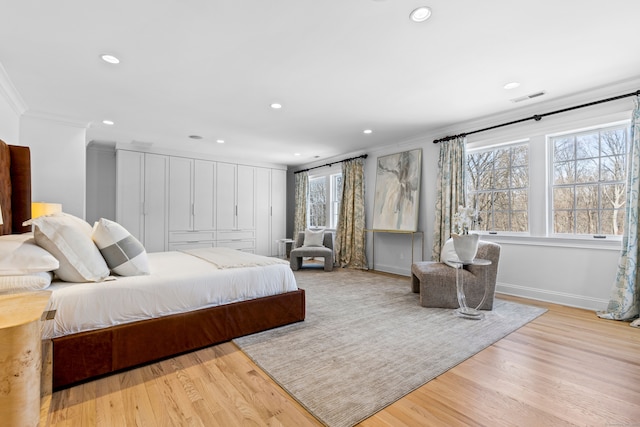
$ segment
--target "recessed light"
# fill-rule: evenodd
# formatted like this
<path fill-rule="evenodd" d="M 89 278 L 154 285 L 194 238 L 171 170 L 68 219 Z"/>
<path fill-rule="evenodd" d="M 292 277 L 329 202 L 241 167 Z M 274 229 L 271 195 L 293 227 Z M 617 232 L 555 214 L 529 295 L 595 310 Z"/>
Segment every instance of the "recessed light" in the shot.
<path fill-rule="evenodd" d="M 100 56 L 102 60 L 111 64 L 116 64 L 120 63 L 120 60 L 116 57 L 112 55 L 108 54 L 104 54 Z"/>
<path fill-rule="evenodd" d="M 373 131 L 370 129 L 366 129 L 362 131 L 364 132 L 362 133 L 367 134 L 372 134 Z"/>
<path fill-rule="evenodd" d="M 414 9 L 410 14 L 410 19 L 414 21 L 415 22 L 421 22 L 425 21 L 430 17 L 432 13 L 430 8 L 425 6 L 424 6 Z"/>
<path fill-rule="evenodd" d="M 106 120 L 106 119 L 102 121 L 103 124 L 108 125 L 114 125 L 114 121 L 110 120 Z"/>
<path fill-rule="evenodd" d="M 199 135 L 190 135 L 188 136 L 190 139 L 199 140 L 203 139 L 203 137 Z"/>
<path fill-rule="evenodd" d="M 224 144 L 225 142 L 225 141 L 221 139 L 217 139 L 216 142 L 219 144 Z"/>
<path fill-rule="evenodd" d="M 509 90 L 514 89 L 520 86 L 520 83 L 518 82 L 509 82 L 503 86 L 504 89 Z"/>
<path fill-rule="evenodd" d="M 300 156 L 302 154 L 300 153 L 295 153 L 292 155 L 296 156 Z"/>
<path fill-rule="evenodd" d="M 271 108 L 276 109 L 280 109 L 282 108 L 282 104 L 278 103 L 273 103 L 269 106 L 271 106 Z"/>

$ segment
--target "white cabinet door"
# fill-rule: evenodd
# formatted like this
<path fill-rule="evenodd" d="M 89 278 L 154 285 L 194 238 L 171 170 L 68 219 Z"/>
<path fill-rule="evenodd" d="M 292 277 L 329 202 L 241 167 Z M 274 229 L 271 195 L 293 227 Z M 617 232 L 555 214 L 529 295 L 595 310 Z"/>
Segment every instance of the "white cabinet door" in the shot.
<path fill-rule="evenodd" d="M 236 228 L 236 214 L 237 210 L 236 201 L 236 175 L 237 165 L 226 163 L 218 163 L 217 166 L 215 187 L 216 189 L 216 222 L 218 230 L 232 230 Z"/>
<path fill-rule="evenodd" d="M 193 193 L 194 215 L 194 230 L 215 230 L 215 181 L 216 163 L 211 161 L 199 160 L 195 160 L 194 165 L 194 189 Z"/>
<path fill-rule="evenodd" d="M 176 231 L 193 230 L 193 171 L 194 163 L 192 159 L 177 157 L 171 157 L 169 164 L 169 231 Z"/>
<path fill-rule="evenodd" d="M 145 154 L 144 181 L 145 186 L 144 213 L 144 246 L 148 252 L 161 252 L 166 250 L 168 238 L 168 223 L 167 219 L 168 203 L 168 176 L 169 161 L 167 156 L 152 154 Z"/>
<path fill-rule="evenodd" d="M 255 229 L 256 224 L 255 217 L 255 203 L 256 197 L 255 193 L 256 171 L 255 167 L 242 165 L 238 165 L 237 172 L 237 192 L 236 196 L 237 206 L 237 219 L 236 228 L 242 230 L 251 229 Z"/>
<path fill-rule="evenodd" d="M 271 178 L 271 213 L 271 255 L 274 256 L 278 255 L 278 245 L 276 241 L 287 237 L 286 234 L 286 170 L 272 169 Z"/>
<path fill-rule="evenodd" d="M 144 153 L 121 150 L 117 150 L 116 155 L 116 221 L 129 231 L 131 234 L 144 244 L 144 217 L 143 213 L 144 203 Z"/>
<path fill-rule="evenodd" d="M 256 248 L 256 254 L 268 256 L 272 255 L 271 232 L 271 169 L 258 167 L 256 169 Z"/>
<path fill-rule="evenodd" d="M 257 167 L 256 172 L 256 253 L 268 256 L 277 256 L 279 253 L 279 246 L 277 241 L 286 237 L 286 170 L 263 168 Z"/>

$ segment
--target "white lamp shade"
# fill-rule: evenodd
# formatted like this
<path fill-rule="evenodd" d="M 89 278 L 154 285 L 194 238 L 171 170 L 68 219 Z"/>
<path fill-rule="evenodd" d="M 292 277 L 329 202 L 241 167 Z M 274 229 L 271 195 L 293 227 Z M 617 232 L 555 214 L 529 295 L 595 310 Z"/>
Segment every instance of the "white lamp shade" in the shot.
<path fill-rule="evenodd" d="M 34 219 L 41 216 L 46 215 L 62 212 L 62 205 L 57 203 L 33 202 L 32 205 L 32 213 L 31 218 Z"/>

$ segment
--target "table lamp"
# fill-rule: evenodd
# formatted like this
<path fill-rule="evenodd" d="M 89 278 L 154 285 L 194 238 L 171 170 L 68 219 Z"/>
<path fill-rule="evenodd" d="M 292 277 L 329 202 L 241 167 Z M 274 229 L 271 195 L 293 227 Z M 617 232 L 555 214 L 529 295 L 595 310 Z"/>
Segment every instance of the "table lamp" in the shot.
<path fill-rule="evenodd" d="M 58 203 L 34 202 L 32 204 L 32 209 L 31 220 L 41 216 L 46 215 L 62 212 L 62 205 Z"/>

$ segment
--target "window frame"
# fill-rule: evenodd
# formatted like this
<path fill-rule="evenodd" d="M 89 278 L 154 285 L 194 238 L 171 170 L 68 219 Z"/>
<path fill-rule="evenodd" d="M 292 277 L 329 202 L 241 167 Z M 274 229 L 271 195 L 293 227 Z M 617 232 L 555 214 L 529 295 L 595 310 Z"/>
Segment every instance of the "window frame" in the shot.
<path fill-rule="evenodd" d="M 342 175 L 342 170 L 341 166 L 330 168 L 318 173 L 309 173 L 308 178 L 309 185 L 311 184 L 311 180 L 323 178 L 325 179 L 325 198 L 327 206 L 325 216 L 325 226 L 310 226 L 310 188 L 308 188 L 307 195 L 307 209 L 306 224 L 307 228 L 333 230 L 337 229 L 337 222 L 339 215 L 339 211 L 340 201 L 335 201 L 333 196 L 335 191 L 334 177 L 338 175 Z M 335 225 L 333 222 L 335 217 Z M 338 210 L 335 213 L 334 210 Z"/>
<path fill-rule="evenodd" d="M 601 241 L 620 242 L 622 239 L 622 235 L 594 233 L 587 234 L 585 233 L 556 233 L 554 229 L 554 189 L 557 187 L 576 187 L 587 184 L 600 186 L 603 181 L 600 178 L 596 181 L 585 183 L 581 183 L 575 182 L 571 184 L 556 185 L 554 182 L 555 163 L 554 158 L 554 139 L 561 137 L 570 135 L 575 137 L 589 133 L 597 130 L 599 135 L 602 130 L 618 128 L 624 128 L 626 137 L 626 143 L 625 162 L 627 167 L 625 176 L 623 180 L 615 182 L 624 184 L 626 193 L 627 176 L 628 172 L 629 150 L 631 142 L 630 137 L 630 127 L 631 121 L 628 119 L 609 122 L 605 121 L 594 125 L 574 129 L 545 134 L 546 166 L 546 236 L 550 238 L 559 239 L 583 241 Z M 609 156 L 603 156 L 602 151 L 599 144 L 598 160 Z M 574 221 L 575 223 L 575 211 L 580 209 L 576 207 L 575 202 L 576 196 L 574 194 Z M 598 212 L 605 210 L 600 205 L 600 197 L 599 195 Z M 577 162 L 579 159 L 575 155 L 572 161 Z M 624 215 L 625 200 L 622 210 Z M 597 172 L 601 173 L 600 165 Z M 595 157 L 590 157 L 587 159 L 592 159 Z"/>
<path fill-rule="evenodd" d="M 530 172 L 531 168 L 530 155 L 530 144 L 531 142 L 529 138 L 515 139 L 503 142 L 469 148 L 465 149 L 467 158 L 471 155 L 490 151 L 494 152 L 501 149 L 523 145 L 527 145 L 527 155 L 528 159 L 526 167 L 527 171 L 527 184 L 526 188 L 527 194 L 527 208 L 526 212 L 527 218 L 527 231 L 495 230 L 480 230 L 474 227 L 473 231 L 481 235 L 519 236 L 531 236 L 531 212 L 530 201 L 531 185 Z M 465 202 L 468 206 L 472 198 L 472 193 L 475 191 L 470 189 L 471 182 L 469 176 L 469 164 L 467 160 L 465 174 Z M 504 189 L 493 188 L 489 190 L 484 190 L 484 192 L 494 192 Z M 512 187 L 510 186 L 505 189 L 512 192 Z M 511 171 L 512 165 L 509 165 L 509 172 L 511 177 Z M 492 169 L 495 170 L 495 163 L 492 163 Z M 509 212 L 513 212 L 510 208 Z"/>

